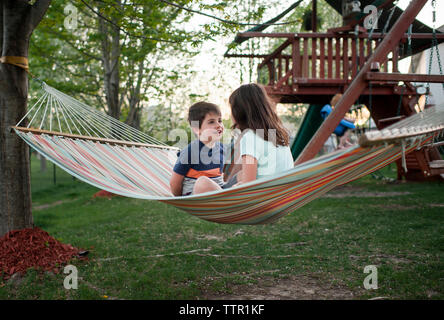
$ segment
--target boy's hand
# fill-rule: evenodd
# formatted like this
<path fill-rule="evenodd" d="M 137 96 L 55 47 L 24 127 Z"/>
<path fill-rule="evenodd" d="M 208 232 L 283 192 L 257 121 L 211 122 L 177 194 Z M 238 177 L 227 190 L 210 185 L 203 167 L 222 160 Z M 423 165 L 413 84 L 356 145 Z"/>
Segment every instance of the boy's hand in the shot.
<path fill-rule="evenodd" d="M 170 189 L 174 196 L 182 196 L 182 191 L 184 176 L 176 173 L 177 172 L 173 172 L 170 181 Z"/>

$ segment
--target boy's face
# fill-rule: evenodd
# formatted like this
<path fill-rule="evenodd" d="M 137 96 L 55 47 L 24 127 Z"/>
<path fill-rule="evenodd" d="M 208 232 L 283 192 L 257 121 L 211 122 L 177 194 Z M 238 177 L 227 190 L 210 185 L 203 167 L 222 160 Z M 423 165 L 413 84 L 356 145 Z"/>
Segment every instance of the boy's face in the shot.
<path fill-rule="evenodd" d="M 205 143 L 219 141 L 222 137 L 224 131 L 224 127 L 221 116 L 217 114 L 213 113 L 208 113 L 203 120 L 200 128 L 194 127 L 193 126 L 193 130 L 202 142 Z"/>

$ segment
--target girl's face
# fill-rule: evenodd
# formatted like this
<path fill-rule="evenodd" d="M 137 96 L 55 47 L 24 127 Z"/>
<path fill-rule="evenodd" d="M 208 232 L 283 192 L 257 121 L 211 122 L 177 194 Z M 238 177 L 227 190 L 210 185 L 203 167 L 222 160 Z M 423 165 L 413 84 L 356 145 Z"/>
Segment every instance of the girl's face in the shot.
<path fill-rule="evenodd" d="M 196 133 L 201 141 L 204 143 L 213 142 L 221 140 L 224 131 L 224 127 L 221 116 L 217 114 L 213 113 L 207 114 L 202 122 L 200 129 L 197 129 Z"/>

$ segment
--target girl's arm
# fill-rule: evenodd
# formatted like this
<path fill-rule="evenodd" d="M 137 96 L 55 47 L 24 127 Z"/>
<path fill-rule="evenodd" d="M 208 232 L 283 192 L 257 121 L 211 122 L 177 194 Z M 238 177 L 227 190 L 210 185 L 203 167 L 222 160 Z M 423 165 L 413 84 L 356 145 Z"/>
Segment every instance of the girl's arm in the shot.
<path fill-rule="evenodd" d="M 177 172 L 173 172 L 170 181 L 170 189 L 174 196 L 182 196 L 182 191 L 184 176 L 176 173 Z"/>
<path fill-rule="evenodd" d="M 242 171 L 239 173 L 238 178 L 238 184 L 241 184 L 256 180 L 257 176 L 257 159 L 254 157 L 250 155 L 243 155 L 242 158 Z"/>

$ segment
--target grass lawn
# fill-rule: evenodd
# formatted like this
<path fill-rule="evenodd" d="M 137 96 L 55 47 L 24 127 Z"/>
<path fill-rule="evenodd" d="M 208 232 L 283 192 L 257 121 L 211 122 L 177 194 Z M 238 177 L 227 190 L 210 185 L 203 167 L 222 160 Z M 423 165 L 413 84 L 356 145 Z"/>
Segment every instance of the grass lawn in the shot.
<path fill-rule="evenodd" d="M 66 290 L 63 285 L 65 274 L 43 273 L 33 270 L 17 281 L 0 281 L 0 299 L 217 299 L 224 298 L 265 299 L 444 299 L 444 184 L 439 182 L 421 183 L 396 183 L 375 179 L 369 176 L 337 189 L 270 225 L 257 226 L 224 225 L 202 221 L 175 208 L 158 202 L 116 197 L 111 200 L 91 197 L 98 190 L 74 179 L 57 169 L 55 185 L 53 179 L 53 168 L 51 163 L 45 173 L 39 172 L 39 162 L 32 159 L 32 182 L 33 212 L 35 224 L 62 242 L 91 251 L 87 262 L 75 259 L 70 262 L 78 268 L 78 289 Z M 365 290 L 363 283 L 368 274 L 363 271 L 367 265 L 376 265 L 378 289 Z M 385 176 L 395 177 L 395 164 L 380 171 Z"/>

